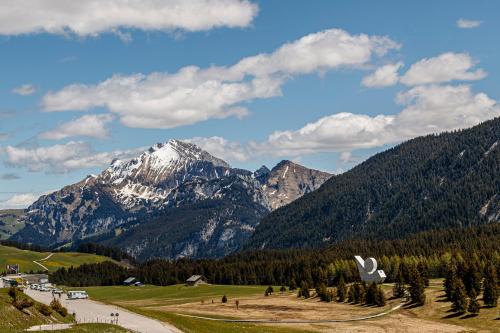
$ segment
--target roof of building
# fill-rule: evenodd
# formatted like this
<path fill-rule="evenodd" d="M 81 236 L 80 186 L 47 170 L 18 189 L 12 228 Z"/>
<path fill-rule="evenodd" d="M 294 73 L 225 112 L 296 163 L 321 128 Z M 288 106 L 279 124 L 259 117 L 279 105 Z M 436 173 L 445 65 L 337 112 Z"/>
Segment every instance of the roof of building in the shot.
<path fill-rule="evenodd" d="M 185 281 L 188 282 L 195 282 L 199 280 L 200 279 L 205 278 L 201 275 L 194 275 L 192 276 Z"/>
<path fill-rule="evenodd" d="M 134 282 L 136 278 L 134 277 L 130 277 L 128 278 L 123 282 L 126 283 L 130 283 Z"/>

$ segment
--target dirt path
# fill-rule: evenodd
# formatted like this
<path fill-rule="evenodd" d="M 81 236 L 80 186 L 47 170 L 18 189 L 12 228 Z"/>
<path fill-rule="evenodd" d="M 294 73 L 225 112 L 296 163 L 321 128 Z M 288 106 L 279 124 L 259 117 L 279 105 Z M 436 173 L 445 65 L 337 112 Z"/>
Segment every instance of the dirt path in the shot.
<path fill-rule="evenodd" d="M 39 261 L 34 260 L 33 263 L 34 263 L 40 266 L 41 267 L 46 271 L 48 271 L 48 268 L 44 266 L 44 265 L 39 262 L 40 261 L 44 261 L 50 259 L 54 254 L 55 253 L 51 253 L 46 257 L 44 258 L 39 260 Z"/>
<path fill-rule="evenodd" d="M 116 313 L 118 313 L 118 325 L 136 332 L 145 333 L 183 333 L 173 326 L 129 311 L 118 307 L 104 304 L 94 301 L 86 299 L 76 300 L 68 300 L 64 294 L 60 299 L 62 305 L 67 308 L 70 313 L 75 313 L 77 322 L 80 323 L 111 323 L 113 319 L 116 319 Z M 28 289 L 25 293 L 40 303 L 50 304 L 53 298 L 52 294 L 48 292 L 44 292 Z"/>
<path fill-rule="evenodd" d="M 379 313 L 367 316 L 360 317 L 347 319 L 336 319 L 314 320 L 279 320 L 257 319 L 233 319 L 215 318 L 193 315 L 177 313 L 177 315 L 194 318 L 207 320 L 238 323 L 265 323 L 288 324 L 307 324 L 330 323 L 337 323 L 358 321 L 367 320 L 375 318 L 384 316 L 388 314 L 401 308 L 404 304 L 400 304 L 386 311 Z"/>

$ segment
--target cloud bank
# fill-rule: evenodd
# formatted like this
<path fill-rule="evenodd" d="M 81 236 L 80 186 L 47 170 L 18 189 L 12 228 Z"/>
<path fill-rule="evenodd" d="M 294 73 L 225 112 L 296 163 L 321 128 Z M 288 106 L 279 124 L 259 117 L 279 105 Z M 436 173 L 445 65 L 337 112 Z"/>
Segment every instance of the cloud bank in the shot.
<path fill-rule="evenodd" d="M 392 49 L 397 49 L 401 46 L 385 36 L 352 35 L 338 28 L 310 34 L 292 42 L 285 44 L 273 52 L 244 58 L 232 66 L 214 66 L 207 68 L 200 68 L 196 66 L 187 66 L 174 73 L 160 73 L 125 75 L 115 75 L 99 83 L 91 85 L 81 84 L 73 84 L 45 95 L 42 101 L 43 110 L 50 112 L 74 110 L 83 111 L 99 107 L 103 107 L 118 115 L 122 124 L 129 127 L 152 128 L 170 128 L 192 124 L 214 118 L 244 117 L 248 112 L 243 103 L 257 99 L 269 98 L 281 95 L 281 87 L 290 78 L 297 75 L 322 72 L 345 67 L 359 67 L 369 63 L 374 56 L 382 56 Z"/>
<path fill-rule="evenodd" d="M 37 33 L 47 33 L 63 35 L 73 34 L 81 37 L 96 36 L 102 33 L 112 32 L 127 38 L 120 29 L 136 29 L 146 31 L 205 31 L 220 27 L 239 28 L 249 26 L 258 13 L 258 6 L 247 0 L 103 0 L 68 1 L 60 0 L 3 0 L 0 9 L 0 35 L 19 35 Z"/>

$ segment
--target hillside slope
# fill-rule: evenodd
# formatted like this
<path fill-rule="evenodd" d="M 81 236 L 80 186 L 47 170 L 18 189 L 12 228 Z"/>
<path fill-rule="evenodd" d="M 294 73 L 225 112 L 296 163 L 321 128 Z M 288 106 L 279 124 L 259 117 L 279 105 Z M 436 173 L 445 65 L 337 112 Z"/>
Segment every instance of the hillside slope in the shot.
<path fill-rule="evenodd" d="M 10 237 L 23 228 L 24 228 L 25 224 L 23 218 L 25 211 L 20 209 L 8 209 L 6 210 L 0 210 L 0 240 L 6 239 Z"/>
<path fill-rule="evenodd" d="M 97 263 L 105 261 L 114 261 L 107 257 L 84 253 L 68 252 L 55 253 L 46 260 L 42 260 L 48 257 L 51 253 L 43 252 L 37 252 L 18 249 L 13 247 L 0 245 L 0 273 L 4 270 L 7 264 L 19 264 L 22 272 L 37 271 L 43 270 L 43 268 L 32 261 L 38 261 L 50 271 L 54 271 L 63 267 L 68 268 L 72 266 L 75 267 L 85 263 Z"/>
<path fill-rule="evenodd" d="M 500 117 L 466 130 L 417 138 L 376 155 L 349 171 L 327 181 L 317 190 L 270 214 L 264 218 L 247 244 L 248 248 L 316 247 L 355 237 L 372 237 L 380 239 L 398 238 L 424 230 L 475 225 L 500 222 Z"/>

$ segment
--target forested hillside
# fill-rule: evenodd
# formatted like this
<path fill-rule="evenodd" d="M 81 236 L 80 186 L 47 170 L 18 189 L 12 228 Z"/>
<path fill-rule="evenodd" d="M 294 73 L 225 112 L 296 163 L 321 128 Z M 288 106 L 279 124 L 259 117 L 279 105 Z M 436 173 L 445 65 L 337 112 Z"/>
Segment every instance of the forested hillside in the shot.
<path fill-rule="evenodd" d="M 319 189 L 270 214 L 260 223 L 246 248 L 270 248 L 317 247 L 347 239 L 361 237 L 371 237 L 377 239 L 395 239 L 426 230 L 473 226 L 486 223 L 497 223 L 500 219 L 500 119 L 498 118 L 466 130 L 427 136 L 414 139 L 374 156 L 346 173 L 332 178 Z"/>

